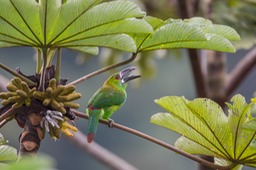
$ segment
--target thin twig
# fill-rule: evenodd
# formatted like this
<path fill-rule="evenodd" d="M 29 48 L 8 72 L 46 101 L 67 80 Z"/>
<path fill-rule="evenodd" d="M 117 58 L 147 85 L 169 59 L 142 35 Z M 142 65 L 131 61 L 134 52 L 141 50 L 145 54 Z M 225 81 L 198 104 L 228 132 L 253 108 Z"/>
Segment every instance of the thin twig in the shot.
<path fill-rule="evenodd" d="M 92 156 L 97 159 L 101 162 L 108 166 L 110 169 L 117 170 L 138 170 L 135 167 L 111 152 L 94 142 L 90 143 L 90 144 L 86 142 L 87 140 L 85 135 L 79 131 L 75 133 L 73 137 L 69 137 L 70 140 L 77 145 L 82 149 L 87 152 Z"/>
<path fill-rule="evenodd" d="M 256 47 L 255 47 L 247 53 L 229 74 L 229 78 L 226 83 L 226 93 L 228 99 L 229 97 L 239 85 L 246 76 L 253 68 L 256 64 Z"/>
<path fill-rule="evenodd" d="M 200 158 L 196 156 L 183 151 L 167 143 L 155 138 L 151 136 L 136 130 L 125 126 L 114 122 L 111 125 L 111 127 L 114 127 L 118 129 L 122 130 L 140 137 L 152 142 L 166 148 L 190 159 L 201 164 L 214 169 L 225 170 L 231 169 L 230 168 L 231 166 L 233 167 L 234 165 L 224 166 L 217 165 L 213 163 Z M 79 117 L 81 118 L 88 119 L 88 115 L 78 111 L 73 110 L 74 114 Z M 100 120 L 99 122 L 104 124 L 109 125 L 109 121 L 104 120 Z"/>
<path fill-rule="evenodd" d="M 4 120 L 0 122 L 0 128 L 1 128 L 12 119 L 4 119 Z"/>
<path fill-rule="evenodd" d="M 25 77 L 19 74 L 6 66 L 4 64 L 0 63 L 0 67 L 9 73 L 17 77 L 18 77 L 22 80 L 26 82 L 27 84 L 35 86 L 36 84 L 36 83 Z"/>
<path fill-rule="evenodd" d="M 14 117 L 10 116 L 8 117 L 2 121 L 0 123 L 0 128 L 1 128 L 10 121 L 14 119 L 12 118 Z"/>
<path fill-rule="evenodd" d="M 75 85 L 90 78 L 99 74 L 105 72 L 114 68 L 119 67 L 123 65 L 127 64 L 131 62 L 136 58 L 137 54 L 138 53 L 133 53 L 131 57 L 128 59 L 124 61 L 108 66 L 107 66 L 103 68 L 93 72 L 82 77 L 68 84 L 69 85 Z"/>
<path fill-rule="evenodd" d="M 3 120 L 4 121 L 6 119 L 7 119 L 14 114 L 15 109 L 13 108 L 11 108 L 9 109 L 1 115 L 0 116 L 0 120 L 1 124 Z"/>

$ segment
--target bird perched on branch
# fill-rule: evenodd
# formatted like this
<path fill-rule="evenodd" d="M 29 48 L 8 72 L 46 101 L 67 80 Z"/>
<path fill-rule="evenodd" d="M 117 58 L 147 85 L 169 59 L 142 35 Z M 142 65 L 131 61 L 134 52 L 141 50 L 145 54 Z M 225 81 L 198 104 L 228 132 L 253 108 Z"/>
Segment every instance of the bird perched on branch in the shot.
<path fill-rule="evenodd" d="M 114 74 L 107 79 L 104 83 L 102 87 L 98 89 L 89 101 L 87 108 L 87 113 L 89 114 L 88 125 L 88 134 L 87 139 L 88 143 L 92 142 L 96 133 L 99 119 L 103 119 L 105 120 L 109 119 L 111 115 L 119 109 L 125 103 L 127 96 L 126 92 L 127 82 L 129 81 L 140 77 L 140 75 L 132 75 L 132 71 L 136 69 L 135 67 L 129 67 L 119 72 Z"/>

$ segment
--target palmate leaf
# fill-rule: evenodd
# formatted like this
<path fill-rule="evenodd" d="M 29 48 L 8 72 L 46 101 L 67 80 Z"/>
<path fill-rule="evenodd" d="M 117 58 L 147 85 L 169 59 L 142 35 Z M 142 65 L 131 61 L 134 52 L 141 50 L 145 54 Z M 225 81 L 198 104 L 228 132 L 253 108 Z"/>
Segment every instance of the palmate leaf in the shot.
<path fill-rule="evenodd" d="M 212 152 L 213 156 L 218 155 L 221 157 L 229 157 L 229 153 L 224 147 L 222 143 L 226 141 L 230 135 L 229 129 L 225 127 L 227 123 L 227 118 L 219 106 L 215 103 L 209 100 L 205 99 L 197 99 L 193 101 L 189 101 L 182 97 L 169 96 L 171 97 L 164 97 L 160 99 L 155 101 L 158 104 L 170 113 L 159 113 L 155 115 L 151 118 L 151 122 L 155 124 L 162 125 L 167 128 L 171 129 L 177 132 L 199 144 L 205 147 Z"/>
<path fill-rule="evenodd" d="M 98 51 L 97 46 L 103 46 L 131 52 L 136 52 L 136 46 L 132 38 L 125 33 L 146 33 L 148 34 L 152 32 L 151 26 L 145 21 L 141 19 L 145 14 L 136 4 L 129 1 L 122 0 L 103 3 L 99 4 L 102 0 L 69 0 L 64 3 L 60 0 L 39 0 L 38 2 L 34 0 L 6 0 L 0 2 L 0 47 L 17 46 L 30 46 L 38 48 L 52 48 L 63 47 L 96 54 Z"/>
<path fill-rule="evenodd" d="M 200 48 L 220 51 L 231 52 L 235 52 L 235 49 L 229 40 L 239 40 L 239 36 L 234 29 L 227 26 L 213 24 L 211 21 L 201 18 L 197 17 L 189 19 L 184 20 L 176 19 L 170 19 L 166 21 L 151 17 L 146 17 L 146 21 L 153 27 L 154 31 L 152 35 L 148 34 L 140 35 L 135 36 L 138 51 L 143 51 L 160 49 L 177 48 Z"/>
<path fill-rule="evenodd" d="M 159 105 L 165 109 L 168 113 L 157 113 L 151 117 L 151 122 L 176 132 L 182 135 L 176 142 L 175 145 L 179 148 L 187 152 L 194 154 L 213 156 L 217 158 L 226 160 L 235 164 L 241 164 L 251 166 L 256 166 L 256 150 L 252 143 L 256 138 L 256 132 L 244 128 L 246 124 L 247 122 L 251 122 L 252 117 L 250 112 L 251 104 L 247 104 L 241 95 L 236 95 L 231 100 L 232 104 L 228 104 L 229 110 L 229 115 L 226 116 L 220 106 L 209 99 L 200 98 L 190 101 L 184 98 L 185 97 L 170 96 L 163 97 L 154 101 Z M 246 126 L 250 128 L 252 126 Z"/>

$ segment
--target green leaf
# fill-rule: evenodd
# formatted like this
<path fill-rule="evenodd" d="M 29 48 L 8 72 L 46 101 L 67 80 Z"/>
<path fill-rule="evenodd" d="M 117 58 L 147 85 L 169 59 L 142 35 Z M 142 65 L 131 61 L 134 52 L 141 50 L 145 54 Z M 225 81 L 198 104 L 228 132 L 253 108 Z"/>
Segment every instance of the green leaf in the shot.
<path fill-rule="evenodd" d="M 0 162 L 13 161 L 15 161 L 17 158 L 17 150 L 15 148 L 8 145 L 1 145 L 0 148 Z"/>
<path fill-rule="evenodd" d="M 224 159 L 216 158 L 214 158 L 214 163 L 218 165 L 225 166 L 227 166 L 231 164 L 231 162 Z M 231 169 L 234 170 L 242 170 L 243 166 L 242 165 L 238 165 L 233 168 Z"/>
<path fill-rule="evenodd" d="M 229 129 L 225 128 L 227 122 L 227 118 L 219 106 L 214 102 L 208 99 L 196 99 L 193 101 L 189 101 L 182 97 L 168 96 L 154 101 L 169 112 L 164 114 L 159 113 L 152 116 L 151 121 L 152 123 L 160 125 L 177 132 L 180 133 L 187 138 L 192 140 L 197 143 L 203 147 L 205 147 L 219 157 L 229 157 L 229 152 L 222 143 L 229 139 L 230 133 Z"/>
<path fill-rule="evenodd" d="M 216 24 L 214 24 L 209 20 L 199 17 L 193 17 L 195 18 L 186 19 L 183 21 L 187 24 L 200 27 L 205 33 L 207 33 L 219 35 L 225 37 L 226 39 L 233 40 L 240 40 L 240 37 L 236 31 L 232 28 L 228 26 Z"/>
<path fill-rule="evenodd" d="M 38 4 L 34 1 L 27 0 L 14 2 L 13 4 L 13 1 L 5 0 L 6 1 L 1 1 L 0 6 L 0 41 L 1 41 L 12 44 L 13 46 L 16 45 L 24 45 L 22 46 L 30 45 L 35 46 L 38 42 L 38 37 L 36 38 L 33 34 L 33 32 L 35 32 L 39 35 L 41 29 L 39 20 L 37 19 L 39 15 L 38 14 L 36 4 Z M 17 11 L 17 6 L 21 7 L 21 9 L 27 10 L 27 15 L 30 15 L 29 18 L 22 17 L 20 11 Z M 30 24 L 33 24 L 32 29 Z M 24 3 L 26 3 L 25 7 Z M 30 14 L 33 13 L 33 15 Z M 32 21 L 34 22 L 29 22 Z"/>
<path fill-rule="evenodd" d="M 145 30 L 141 29 L 142 28 L 147 28 L 149 33 L 150 31 L 151 33 L 152 29 L 151 26 L 146 22 L 143 20 L 141 20 L 133 18 L 128 18 L 130 19 L 123 19 L 125 20 L 111 22 L 103 25 L 97 26 L 97 27 L 84 32 L 84 33 L 79 34 L 79 36 L 75 36 L 71 37 L 66 40 L 65 37 L 63 41 L 60 41 L 60 44 L 64 42 L 69 42 L 76 41 L 82 38 L 85 39 L 85 38 L 89 38 L 97 36 L 101 36 L 117 34 L 121 34 L 126 33 L 126 34 L 133 33 L 145 33 Z"/>
<path fill-rule="evenodd" d="M 4 145 L 7 144 L 7 140 L 5 140 L 5 139 L 1 133 L 0 134 L 0 145 Z"/>
<path fill-rule="evenodd" d="M 254 0 L 228 0 L 230 1 L 228 2 L 232 2 L 232 6 L 228 3 L 225 1 L 214 1 L 212 4 L 212 13 L 211 17 L 214 21 L 215 22 L 221 24 L 227 24 L 238 32 L 241 37 L 241 41 L 237 42 L 234 42 L 235 47 L 238 48 L 246 48 L 248 49 L 254 47 L 252 46 L 256 44 L 255 25 L 256 27 L 256 17 L 255 19 L 256 12 L 255 7 L 256 9 L 256 1 Z"/>
<path fill-rule="evenodd" d="M 84 53 L 88 53 L 93 55 L 97 55 L 99 52 L 99 51 L 98 47 L 86 47 L 88 46 L 84 47 L 83 46 L 81 47 L 76 46 L 72 47 L 67 47 L 70 49 L 79 51 Z"/>
<path fill-rule="evenodd" d="M 154 30 L 160 27 L 166 23 L 162 20 L 158 18 L 150 16 L 147 16 L 144 18 L 146 22 L 147 22 L 151 25 Z"/>
<path fill-rule="evenodd" d="M 147 17 L 145 20 L 153 27 L 154 31 L 153 35 L 147 34 L 134 36 L 137 45 L 138 51 L 143 51 L 160 49 L 177 48 L 200 48 L 220 51 L 231 52 L 235 52 L 235 49 L 229 40 L 239 40 L 239 36 L 234 29 L 227 26 L 221 25 L 214 25 L 211 21 L 201 18 L 197 17 L 190 19 L 183 20 L 177 19 L 170 19 L 164 22 L 160 20 L 151 17 Z"/>
<path fill-rule="evenodd" d="M 232 143 L 234 146 L 233 157 L 236 159 L 242 159 L 249 156 L 249 157 L 253 156 L 252 157 L 256 158 L 256 154 L 255 156 L 252 155 L 256 153 L 253 148 L 252 149 L 250 145 L 251 141 L 255 138 L 255 132 L 251 131 L 249 131 L 243 128 L 245 123 L 248 122 L 247 117 L 250 113 L 251 104 L 248 105 L 243 97 L 239 95 L 235 96 L 230 100 L 234 103 L 232 104 L 234 105 L 228 104 L 229 110 L 229 117 L 228 115 L 229 122 L 228 124 L 231 130 L 232 134 Z"/>
<path fill-rule="evenodd" d="M 36 158 L 26 157 L 22 158 L 19 162 L 9 165 L 3 168 L 2 170 L 36 170 L 55 170 L 54 165 L 54 160 L 48 156 L 43 156 L 41 155 Z"/>
<path fill-rule="evenodd" d="M 102 0 L 71 0 L 62 2 L 62 0 L 38 0 L 40 2 L 28 0 L 21 1 L 17 0 L 0 1 L 0 47 L 15 46 L 30 46 L 38 48 L 49 48 L 54 49 L 60 47 L 64 47 L 95 54 L 98 52 L 97 46 L 103 46 L 131 52 L 136 52 L 136 47 L 133 39 L 123 34 L 134 33 L 151 33 L 152 31 L 150 24 L 140 18 L 144 17 L 145 13 L 133 2 L 121 0 L 117 1 L 107 2 L 99 4 Z"/>
<path fill-rule="evenodd" d="M 152 36 L 145 41 L 141 47 L 143 49 L 151 49 L 160 48 L 157 46 L 163 45 L 163 49 L 165 45 L 165 44 L 178 43 L 188 41 L 201 41 L 205 40 L 206 42 L 206 39 L 202 31 L 198 28 L 194 27 L 194 28 L 188 25 L 184 24 L 176 23 L 172 23 L 174 24 L 166 24 L 157 29 Z"/>
<path fill-rule="evenodd" d="M 73 48 L 87 46 L 97 46 L 108 47 L 117 49 L 121 50 L 134 51 L 135 53 L 136 49 L 136 46 L 133 41 L 133 39 L 129 36 L 125 34 L 117 34 L 115 35 L 108 35 L 99 37 L 95 37 L 89 38 L 85 40 L 78 40 L 72 43 L 72 47 L 70 44 L 65 44 L 65 43 L 60 46 L 68 48 Z M 115 46 L 115 47 L 112 46 L 116 45 Z"/>
<path fill-rule="evenodd" d="M 217 154 L 216 154 L 210 150 L 205 147 L 204 147 L 201 145 L 187 138 L 182 136 L 183 137 L 177 138 L 179 139 L 175 142 L 175 146 L 179 148 L 180 149 L 192 154 L 200 154 L 204 153 L 204 155 L 211 156 L 217 156 Z"/>
<path fill-rule="evenodd" d="M 256 118 L 254 118 L 252 119 L 245 124 L 244 127 L 246 129 L 247 129 L 251 130 L 256 131 Z"/>
<path fill-rule="evenodd" d="M 0 134 L 0 165 L 1 163 L 0 167 L 4 167 L 6 165 L 5 162 L 10 161 L 16 161 L 17 157 L 17 150 L 15 148 L 8 145 L 7 146 L 7 142 L 4 138 L 2 134 Z"/>
<path fill-rule="evenodd" d="M 247 104 L 243 96 L 239 95 L 235 95 L 231 100 L 232 104 L 227 104 L 229 109 L 228 112 L 228 118 L 224 113 L 220 106 L 209 99 L 199 98 L 191 101 L 184 98 L 185 97 L 169 96 L 163 97 L 154 101 L 168 112 L 164 113 L 157 113 L 151 117 L 151 123 L 153 123 L 176 132 L 182 135 L 176 142 L 175 145 L 179 148 L 185 151 L 193 154 L 213 156 L 217 158 L 223 159 L 229 162 L 233 162 L 235 164 L 241 164 L 256 167 L 256 151 L 254 142 L 256 141 L 256 136 L 255 125 L 252 125 L 255 121 L 250 113 L 252 104 Z"/>

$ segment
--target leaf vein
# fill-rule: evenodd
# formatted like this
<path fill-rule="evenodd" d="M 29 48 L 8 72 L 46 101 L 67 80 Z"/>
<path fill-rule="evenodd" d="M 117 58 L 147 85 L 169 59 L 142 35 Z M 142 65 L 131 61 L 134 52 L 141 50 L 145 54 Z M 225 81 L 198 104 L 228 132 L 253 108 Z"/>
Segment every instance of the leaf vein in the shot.
<path fill-rule="evenodd" d="M 24 32 L 8 22 L 9 24 L 10 25 L 24 36 L 29 39 L 35 43 L 39 46 L 41 43 L 39 39 L 28 24 L 27 22 L 20 12 L 12 1 L 10 1 L 12 5 L 19 15 L 24 22 L 27 27 L 33 35 L 37 40 L 39 42 L 37 42 L 30 37 L 25 34 Z"/>
<path fill-rule="evenodd" d="M 98 3 L 96 0 L 94 3 L 92 3 L 89 7 L 88 5 L 88 9 L 87 7 L 84 11 L 80 11 L 82 12 L 76 17 L 72 20 L 71 20 L 69 24 L 67 24 L 67 26 L 63 28 L 63 30 L 59 32 L 60 33 L 56 35 L 49 43 L 50 44 L 55 40 L 66 30 L 77 20 L 86 12 Z"/>
<path fill-rule="evenodd" d="M 193 113 L 194 114 L 200 117 L 202 122 L 203 122 L 214 137 L 220 145 L 225 152 L 227 154 L 223 154 L 225 155 L 230 158 L 231 158 L 230 154 L 228 152 L 225 148 L 222 143 L 214 132 L 213 130 L 204 118 L 199 115 L 193 108 L 186 104 L 187 106 Z M 218 150 L 222 152 L 222 151 L 217 148 Z"/>

